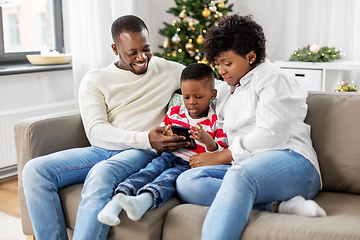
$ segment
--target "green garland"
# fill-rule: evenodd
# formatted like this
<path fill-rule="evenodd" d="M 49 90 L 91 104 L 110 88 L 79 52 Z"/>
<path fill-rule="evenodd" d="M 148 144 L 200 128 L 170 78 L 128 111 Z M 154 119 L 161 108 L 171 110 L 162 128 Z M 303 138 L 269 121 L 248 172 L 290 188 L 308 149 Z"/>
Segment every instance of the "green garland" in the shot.
<path fill-rule="evenodd" d="M 296 50 L 291 56 L 289 60 L 290 61 L 314 62 L 330 62 L 336 60 L 341 59 L 341 52 L 337 50 L 334 48 L 330 48 L 326 46 L 319 48 L 319 50 L 314 51 L 310 51 L 310 45 L 308 45 L 308 46 L 301 49 Z"/>
<path fill-rule="evenodd" d="M 342 82 L 340 86 L 337 86 L 339 87 L 335 89 L 335 92 L 356 92 L 358 91 L 355 85 L 348 83 Z"/>

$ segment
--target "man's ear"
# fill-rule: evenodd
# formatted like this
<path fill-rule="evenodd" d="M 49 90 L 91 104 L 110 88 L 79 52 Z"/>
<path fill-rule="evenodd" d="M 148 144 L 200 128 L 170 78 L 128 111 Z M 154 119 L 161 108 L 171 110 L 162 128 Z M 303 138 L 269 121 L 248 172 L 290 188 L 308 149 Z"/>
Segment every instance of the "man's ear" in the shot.
<path fill-rule="evenodd" d="M 210 99 L 213 100 L 216 98 L 217 94 L 217 89 L 213 89 L 212 91 L 211 89 L 211 94 Z"/>
<path fill-rule="evenodd" d="M 113 43 L 111 46 L 112 49 L 115 55 L 118 55 L 119 54 L 117 46 Z"/>
<path fill-rule="evenodd" d="M 253 50 L 251 50 L 247 55 L 246 53 L 246 58 L 247 62 L 251 65 L 255 62 L 257 56 L 256 55 L 255 51 Z"/>

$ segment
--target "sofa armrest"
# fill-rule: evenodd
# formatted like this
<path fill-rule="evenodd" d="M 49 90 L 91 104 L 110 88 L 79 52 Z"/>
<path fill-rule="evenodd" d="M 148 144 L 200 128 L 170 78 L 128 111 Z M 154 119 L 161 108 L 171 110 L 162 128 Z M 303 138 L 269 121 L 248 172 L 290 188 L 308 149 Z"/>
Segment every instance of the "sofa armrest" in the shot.
<path fill-rule="evenodd" d="M 25 119 L 17 123 L 14 130 L 17 159 L 18 181 L 19 185 L 18 194 L 18 200 L 20 204 L 23 229 L 24 234 L 28 235 L 32 235 L 32 228 L 26 205 L 21 178 L 21 173 L 25 164 L 33 158 L 58 151 L 72 148 L 90 146 L 84 130 L 79 110 L 70 111 L 52 114 Z"/>

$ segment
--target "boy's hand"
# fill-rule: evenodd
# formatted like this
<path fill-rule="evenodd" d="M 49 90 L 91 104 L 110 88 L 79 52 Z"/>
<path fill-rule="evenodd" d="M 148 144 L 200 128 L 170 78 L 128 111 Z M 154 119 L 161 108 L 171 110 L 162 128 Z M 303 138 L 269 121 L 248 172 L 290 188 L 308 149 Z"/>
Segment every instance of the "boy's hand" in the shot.
<path fill-rule="evenodd" d="M 151 130 L 150 131 L 148 135 L 151 147 L 159 151 L 164 152 L 172 152 L 177 150 L 181 148 L 184 148 L 190 144 L 190 142 L 186 141 L 185 142 L 186 138 L 183 136 L 171 135 L 173 136 L 166 136 L 164 133 L 169 126 L 163 127 L 157 126 L 159 127 L 156 127 Z"/>
<path fill-rule="evenodd" d="M 201 124 L 197 123 L 196 126 L 191 126 L 190 134 L 192 134 L 190 137 L 196 140 L 205 144 L 208 151 L 216 151 L 218 147 L 217 145 L 211 136 L 204 130 L 203 129 Z"/>
<path fill-rule="evenodd" d="M 164 132 L 165 135 L 168 136 L 176 136 L 178 135 L 174 134 L 171 128 L 171 125 L 170 124 L 166 126 Z"/>

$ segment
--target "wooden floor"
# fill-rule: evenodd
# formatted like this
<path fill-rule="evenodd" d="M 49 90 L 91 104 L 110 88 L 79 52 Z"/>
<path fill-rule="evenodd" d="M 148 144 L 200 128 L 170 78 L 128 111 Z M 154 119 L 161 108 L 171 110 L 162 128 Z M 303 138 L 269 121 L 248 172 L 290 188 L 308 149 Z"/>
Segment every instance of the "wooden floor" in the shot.
<path fill-rule="evenodd" d="M 17 200 L 18 192 L 18 180 L 17 176 L 13 176 L 13 177 L 6 178 L 0 180 L 0 212 L 1 212 L 14 217 L 20 218 L 20 206 Z"/>

